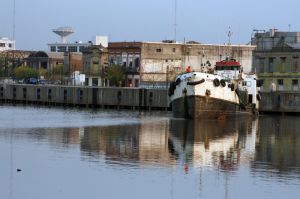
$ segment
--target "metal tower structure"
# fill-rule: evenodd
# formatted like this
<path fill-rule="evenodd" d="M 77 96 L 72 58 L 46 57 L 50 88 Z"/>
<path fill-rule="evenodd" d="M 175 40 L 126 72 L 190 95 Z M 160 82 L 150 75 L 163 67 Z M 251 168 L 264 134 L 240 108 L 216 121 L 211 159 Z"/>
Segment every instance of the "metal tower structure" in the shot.
<path fill-rule="evenodd" d="M 72 28 L 68 27 L 61 27 L 59 28 L 51 30 L 58 35 L 61 36 L 61 42 L 63 43 L 67 43 L 67 37 L 75 32 L 74 31 Z"/>

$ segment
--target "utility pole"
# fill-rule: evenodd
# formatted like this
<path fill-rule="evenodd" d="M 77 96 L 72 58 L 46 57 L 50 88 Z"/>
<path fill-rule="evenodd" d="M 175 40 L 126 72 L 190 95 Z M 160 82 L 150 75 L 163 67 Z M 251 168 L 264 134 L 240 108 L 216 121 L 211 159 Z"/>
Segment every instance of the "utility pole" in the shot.
<path fill-rule="evenodd" d="M 12 30 L 13 34 L 13 44 L 14 46 L 13 45 L 12 60 L 12 70 L 14 70 L 15 66 L 15 0 L 13 0 L 13 32 Z"/>
<path fill-rule="evenodd" d="M 176 44 L 177 36 L 177 0 L 175 0 L 174 4 L 175 2 L 174 9 L 175 9 L 174 12 L 175 10 L 174 15 L 174 40 Z"/>

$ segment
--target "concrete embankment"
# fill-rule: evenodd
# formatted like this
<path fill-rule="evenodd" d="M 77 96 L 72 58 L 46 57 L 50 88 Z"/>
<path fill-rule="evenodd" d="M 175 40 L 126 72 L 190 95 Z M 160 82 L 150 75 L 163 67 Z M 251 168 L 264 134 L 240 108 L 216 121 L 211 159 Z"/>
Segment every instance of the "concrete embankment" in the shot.
<path fill-rule="evenodd" d="M 170 110 L 169 104 L 168 89 L 149 89 L 135 88 L 107 87 L 91 87 L 52 85 L 38 85 L 16 84 L 0 84 L 0 101 L 4 102 L 13 103 L 40 104 L 63 106 L 78 106 L 87 107 L 110 108 L 138 109 L 151 110 Z M 260 102 L 260 112 L 267 113 L 300 113 L 300 92 L 261 92 L 262 99 Z"/>
<path fill-rule="evenodd" d="M 261 92 L 261 95 L 262 99 L 260 102 L 260 112 L 269 113 L 290 113 L 299 114 L 300 112 L 300 92 L 289 92 L 278 91 L 274 92 Z"/>
<path fill-rule="evenodd" d="M 38 85 L 16 84 L 0 84 L 0 100 L 3 102 L 42 104 L 54 105 L 75 106 L 109 108 L 141 109 L 169 110 L 168 93 L 167 89 L 149 89 L 135 88 L 105 87 L 93 87 L 50 85 Z"/>

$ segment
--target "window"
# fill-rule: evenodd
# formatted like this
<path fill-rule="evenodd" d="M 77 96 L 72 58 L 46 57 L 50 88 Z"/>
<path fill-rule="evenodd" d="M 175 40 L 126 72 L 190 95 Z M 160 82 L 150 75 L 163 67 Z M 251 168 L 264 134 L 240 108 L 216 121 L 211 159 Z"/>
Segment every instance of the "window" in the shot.
<path fill-rule="evenodd" d="M 85 47 L 83 46 L 79 46 L 79 52 L 82 52 L 83 51 Z"/>
<path fill-rule="evenodd" d="M 278 79 L 277 82 L 278 80 L 278 85 L 283 85 L 283 79 Z"/>
<path fill-rule="evenodd" d="M 293 57 L 293 63 L 292 68 L 292 72 L 298 72 L 298 57 Z"/>
<path fill-rule="evenodd" d="M 274 62 L 275 58 L 269 58 L 268 72 L 271 73 L 275 72 L 274 71 Z"/>
<path fill-rule="evenodd" d="M 283 91 L 284 89 L 283 79 L 278 79 L 277 81 L 278 85 L 278 89 L 279 91 Z"/>
<path fill-rule="evenodd" d="M 162 52 L 162 50 L 163 49 L 159 48 L 157 49 L 156 50 L 157 54 L 158 53 Z"/>
<path fill-rule="evenodd" d="M 50 49 L 51 52 L 56 52 L 56 46 L 51 46 Z"/>
<path fill-rule="evenodd" d="M 135 61 L 135 67 L 139 67 L 140 65 L 140 58 L 135 58 L 134 63 Z"/>
<path fill-rule="evenodd" d="M 12 46 L 11 42 L 10 44 L 9 42 L 9 48 L 13 47 Z"/>
<path fill-rule="evenodd" d="M 135 79 L 135 87 L 139 87 L 139 79 Z"/>
<path fill-rule="evenodd" d="M 128 86 L 131 87 L 132 87 L 132 79 L 130 77 L 128 80 Z"/>
<path fill-rule="evenodd" d="M 67 50 L 66 46 L 58 46 L 58 52 L 66 52 Z"/>
<path fill-rule="evenodd" d="M 5 43 L 0 43 L 0 47 L 5 47 Z"/>
<path fill-rule="evenodd" d="M 69 46 L 68 49 L 69 52 L 77 52 L 78 51 L 78 47 L 76 46 Z"/>
<path fill-rule="evenodd" d="M 282 72 L 280 73 L 284 72 L 286 65 L 285 67 L 286 61 L 286 57 L 280 57 L 280 61 L 279 72 Z"/>
<path fill-rule="evenodd" d="M 293 79 L 292 82 L 292 91 L 298 91 L 298 80 L 297 79 Z"/>
<path fill-rule="evenodd" d="M 173 48 L 172 52 L 173 50 L 174 54 L 176 52 L 176 48 Z"/>
<path fill-rule="evenodd" d="M 265 64 L 265 59 L 264 58 L 260 58 L 259 61 L 259 68 L 258 72 L 264 73 L 265 69 L 264 70 Z"/>

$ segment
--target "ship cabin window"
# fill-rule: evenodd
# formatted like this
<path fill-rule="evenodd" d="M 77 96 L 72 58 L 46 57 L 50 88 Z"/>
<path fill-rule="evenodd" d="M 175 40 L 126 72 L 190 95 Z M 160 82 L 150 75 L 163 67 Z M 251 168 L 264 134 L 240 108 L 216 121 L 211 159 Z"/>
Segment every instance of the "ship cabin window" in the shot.
<path fill-rule="evenodd" d="M 243 81 L 242 83 L 242 87 L 243 86 L 251 87 L 251 82 L 249 81 Z"/>
<path fill-rule="evenodd" d="M 239 70 L 240 68 L 240 66 L 216 66 L 216 70 Z"/>

